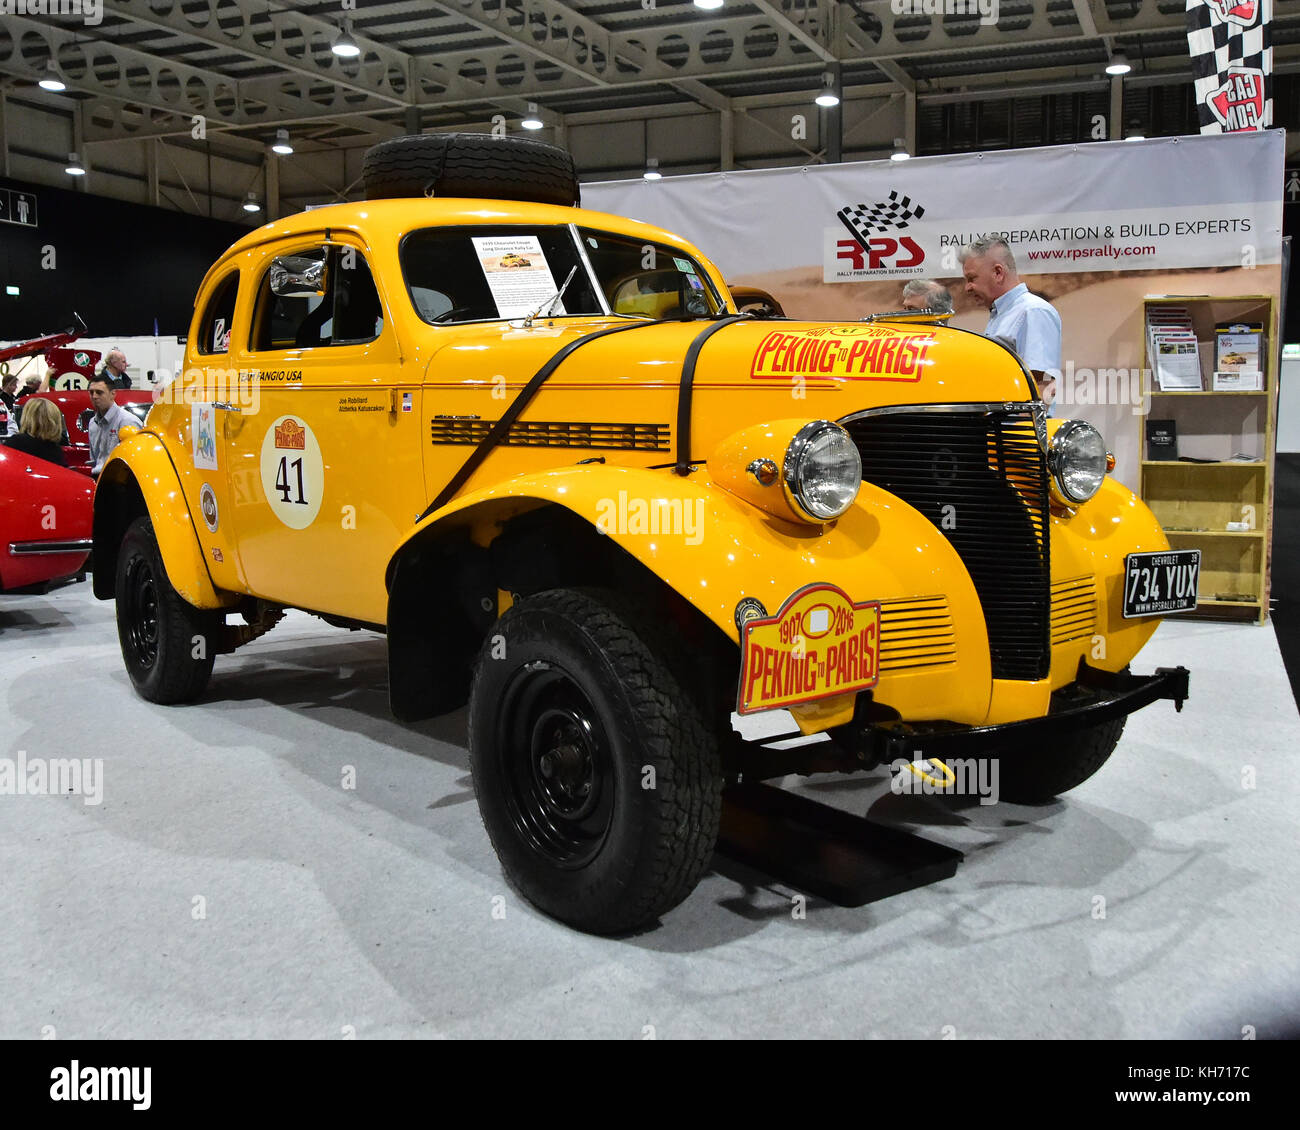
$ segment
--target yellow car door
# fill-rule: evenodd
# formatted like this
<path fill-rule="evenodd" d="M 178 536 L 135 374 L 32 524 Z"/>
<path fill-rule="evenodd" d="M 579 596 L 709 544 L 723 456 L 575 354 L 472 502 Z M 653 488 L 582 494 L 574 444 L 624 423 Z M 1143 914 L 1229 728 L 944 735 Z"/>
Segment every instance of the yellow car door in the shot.
<path fill-rule="evenodd" d="M 248 334 L 240 340 L 237 362 L 258 389 L 258 408 L 226 419 L 226 434 L 232 480 L 232 512 L 248 591 L 267 600 L 381 625 L 386 615 L 385 567 L 393 549 L 423 507 L 418 383 L 403 387 L 400 379 L 399 350 L 391 313 L 360 240 L 347 232 L 268 246 L 250 274 L 254 293 Z"/>

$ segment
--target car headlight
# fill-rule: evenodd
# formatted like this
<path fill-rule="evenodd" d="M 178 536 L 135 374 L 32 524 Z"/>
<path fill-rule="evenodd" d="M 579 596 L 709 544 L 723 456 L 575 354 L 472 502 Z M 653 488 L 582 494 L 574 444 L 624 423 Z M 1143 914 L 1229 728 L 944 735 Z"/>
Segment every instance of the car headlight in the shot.
<path fill-rule="evenodd" d="M 1108 469 L 1108 455 L 1104 439 L 1096 428 L 1083 420 L 1071 420 L 1062 424 L 1053 434 L 1048 448 L 1048 466 L 1059 494 L 1069 503 L 1080 504 L 1091 498 L 1101 486 Z"/>
<path fill-rule="evenodd" d="M 818 420 L 807 424 L 796 433 L 786 450 L 783 462 L 782 476 L 786 497 L 795 511 L 810 521 L 823 522 L 838 518 L 852 505 L 861 487 L 862 477 L 861 459 L 856 446 L 841 425 L 825 420 Z"/>

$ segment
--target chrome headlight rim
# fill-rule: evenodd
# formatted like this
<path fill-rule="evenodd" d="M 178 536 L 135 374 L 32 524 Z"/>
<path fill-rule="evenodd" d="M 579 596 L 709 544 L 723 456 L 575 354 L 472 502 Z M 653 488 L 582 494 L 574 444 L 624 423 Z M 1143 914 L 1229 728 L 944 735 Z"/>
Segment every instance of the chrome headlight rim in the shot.
<path fill-rule="evenodd" d="M 860 455 L 848 432 L 840 424 L 824 419 L 812 421 L 800 428 L 788 445 L 782 461 L 782 487 L 787 502 L 793 511 L 808 523 L 823 524 L 838 519 L 852 506 L 860 490 L 862 478 Z M 852 453 L 854 466 L 854 489 L 847 500 L 840 509 L 820 511 L 806 494 L 803 478 L 803 464 L 813 443 L 829 431 L 841 434 Z"/>
<path fill-rule="evenodd" d="M 1080 505 L 1093 498 L 1104 482 L 1107 472 L 1104 455 L 1102 470 L 1095 487 L 1086 494 L 1081 495 L 1068 488 L 1065 475 L 1067 468 L 1063 465 L 1064 449 L 1072 438 L 1082 432 L 1095 434 L 1104 454 L 1106 450 L 1105 439 L 1096 427 L 1084 420 L 1073 419 L 1064 422 L 1051 436 L 1047 456 L 1047 462 L 1053 486 L 1061 499 L 1071 505 Z"/>

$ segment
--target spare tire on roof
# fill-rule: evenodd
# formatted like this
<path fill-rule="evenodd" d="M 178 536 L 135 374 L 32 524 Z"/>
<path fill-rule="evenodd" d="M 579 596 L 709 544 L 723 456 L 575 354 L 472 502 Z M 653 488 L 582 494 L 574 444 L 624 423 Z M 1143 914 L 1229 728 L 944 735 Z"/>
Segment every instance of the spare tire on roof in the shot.
<path fill-rule="evenodd" d="M 402 136 L 379 143 L 366 152 L 363 165 L 363 182 L 368 199 L 434 196 L 517 200 L 570 206 L 580 203 L 580 189 L 572 156 L 562 148 L 528 138 L 469 133 L 444 133 Z"/>

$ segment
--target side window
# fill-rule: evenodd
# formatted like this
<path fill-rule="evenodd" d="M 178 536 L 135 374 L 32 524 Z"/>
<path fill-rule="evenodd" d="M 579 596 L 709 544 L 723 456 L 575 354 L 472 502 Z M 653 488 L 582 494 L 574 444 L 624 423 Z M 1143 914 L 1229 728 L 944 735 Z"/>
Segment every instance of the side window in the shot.
<path fill-rule="evenodd" d="M 239 273 L 236 269 L 228 275 L 216 286 L 201 319 L 196 350 L 201 356 L 228 353 L 232 320 L 238 291 Z"/>
<path fill-rule="evenodd" d="M 261 280 L 249 343 L 253 352 L 365 343 L 377 339 L 383 328 L 382 306 L 370 270 L 363 255 L 350 247 L 318 246 L 276 257 Z M 280 288 L 298 293 L 276 294 L 272 288 L 273 272 L 287 263 L 299 277 L 312 274 L 315 267 L 324 266 L 323 293 L 312 293 L 310 285 Z"/>

